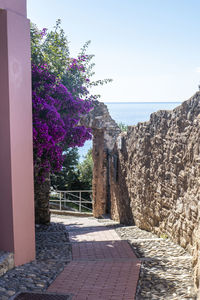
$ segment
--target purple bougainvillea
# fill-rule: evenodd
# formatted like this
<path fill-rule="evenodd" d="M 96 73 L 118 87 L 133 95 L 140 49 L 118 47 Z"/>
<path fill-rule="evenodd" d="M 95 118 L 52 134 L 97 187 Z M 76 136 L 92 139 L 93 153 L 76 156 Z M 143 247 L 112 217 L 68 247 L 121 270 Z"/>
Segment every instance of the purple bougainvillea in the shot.
<path fill-rule="evenodd" d="M 66 145 L 69 147 L 82 146 L 86 140 L 91 139 L 91 130 L 82 126 L 78 126 L 78 123 L 82 115 L 87 114 L 92 107 L 92 102 L 84 100 L 74 94 L 51 73 L 46 65 L 37 66 L 33 63 L 32 68 L 32 87 L 33 109 L 33 138 L 34 160 L 34 165 L 35 175 L 38 180 L 44 180 L 47 173 L 58 171 L 62 168 L 63 158 L 63 150 Z M 74 70 L 76 67 L 77 63 L 74 59 L 69 67 Z"/>

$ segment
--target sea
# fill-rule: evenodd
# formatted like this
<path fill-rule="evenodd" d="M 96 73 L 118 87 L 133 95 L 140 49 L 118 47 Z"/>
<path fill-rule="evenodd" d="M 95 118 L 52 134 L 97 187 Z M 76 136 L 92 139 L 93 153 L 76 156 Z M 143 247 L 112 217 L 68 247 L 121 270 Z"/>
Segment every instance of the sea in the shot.
<path fill-rule="evenodd" d="M 151 113 L 155 112 L 159 110 L 171 110 L 180 105 L 182 103 L 180 102 L 105 102 L 108 108 L 109 112 L 111 116 L 116 122 L 117 123 L 122 123 L 125 125 L 135 125 L 139 122 L 144 122 L 149 120 L 150 118 Z M 86 141 L 83 147 L 79 148 L 79 154 L 80 158 L 79 161 L 81 162 L 84 160 L 85 156 L 90 148 L 92 147 L 92 141 Z"/>

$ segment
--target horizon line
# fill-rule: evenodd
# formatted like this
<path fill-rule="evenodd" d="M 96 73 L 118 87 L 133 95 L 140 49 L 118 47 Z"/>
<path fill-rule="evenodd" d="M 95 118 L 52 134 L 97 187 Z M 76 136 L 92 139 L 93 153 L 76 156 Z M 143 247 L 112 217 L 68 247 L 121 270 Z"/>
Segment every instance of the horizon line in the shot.
<path fill-rule="evenodd" d="M 146 103 L 144 104 L 149 103 L 181 103 L 184 101 L 138 101 L 140 102 L 136 101 L 125 101 L 127 102 L 121 101 L 100 101 L 98 102 L 109 103 L 115 103 L 113 104 L 122 103 L 138 103 L 136 104 L 142 103 Z"/>

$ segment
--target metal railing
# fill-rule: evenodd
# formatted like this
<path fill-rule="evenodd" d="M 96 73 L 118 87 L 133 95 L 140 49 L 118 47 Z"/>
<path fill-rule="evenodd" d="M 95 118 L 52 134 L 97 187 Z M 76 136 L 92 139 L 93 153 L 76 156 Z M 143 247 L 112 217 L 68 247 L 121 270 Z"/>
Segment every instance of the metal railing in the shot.
<path fill-rule="evenodd" d="M 51 190 L 49 204 L 50 202 L 50 209 L 55 210 L 59 209 L 60 211 L 65 210 L 69 210 L 83 212 L 91 212 L 93 211 L 92 190 L 79 190 L 65 191 L 61 191 L 55 190 L 57 191 L 52 191 Z"/>

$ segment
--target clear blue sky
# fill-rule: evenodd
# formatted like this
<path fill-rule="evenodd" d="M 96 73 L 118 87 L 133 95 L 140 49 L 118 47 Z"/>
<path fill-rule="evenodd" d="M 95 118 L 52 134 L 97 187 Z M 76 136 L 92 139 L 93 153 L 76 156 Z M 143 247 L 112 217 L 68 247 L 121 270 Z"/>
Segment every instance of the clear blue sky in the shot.
<path fill-rule="evenodd" d="M 200 80 L 200 0 L 69 0 L 28 0 L 28 17 L 40 28 L 53 28 L 57 19 L 61 19 L 63 28 L 70 42 L 70 51 L 72 56 L 76 56 L 85 41 L 91 40 L 90 53 L 95 54 L 95 63 L 96 79 L 113 78 L 114 82 L 106 86 L 97 88 L 96 93 L 102 94 L 102 101 L 138 102 L 157 101 L 182 101 L 187 99 L 197 91 Z"/>

